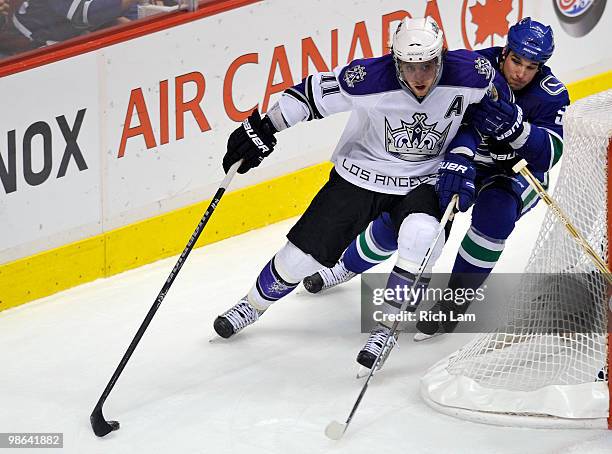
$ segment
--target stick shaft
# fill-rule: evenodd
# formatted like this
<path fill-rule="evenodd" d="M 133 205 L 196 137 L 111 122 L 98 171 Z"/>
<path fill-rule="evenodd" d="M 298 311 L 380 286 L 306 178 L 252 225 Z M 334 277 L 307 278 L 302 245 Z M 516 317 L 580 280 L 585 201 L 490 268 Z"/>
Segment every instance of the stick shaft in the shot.
<path fill-rule="evenodd" d="M 94 410 L 101 409 L 119 377 L 127 364 L 135 349 L 141 339 L 170 288 L 183 265 L 217 206 L 235 174 L 242 161 L 239 161 L 232 166 L 223 180 L 184 249 L 173 268 L 149 311 L 148 312 L 111 378 L 99 399 Z"/>
<path fill-rule="evenodd" d="M 458 198 L 455 194 L 447 207 L 443 216 L 440 222 L 439 228 L 435 238 L 430 245 L 421 263 L 415 276 L 415 280 L 409 293 L 411 295 L 418 284 L 422 275 L 428 264 L 435 247 L 444 231 L 447 223 L 451 217 Z M 378 354 L 367 378 L 357 398 L 345 423 L 346 424 L 345 431 L 346 431 L 364 396 L 371 380 L 375 373 L 382 357 L 382 353 L 386 348 L 382 348 Z M 383 345 L 387 345 L 390 339 L 395 333 L 399 325 L 399 318 L 392 325 Z M 401 304 L 400 313 L 405 312 L 411 300 L 407 299 Z"/>
<path fill-rule="evenodd" d="M 529 183 L 537 193 L 540 198 L 544 201 L 563 224 L 572 237 L 576 242 L 585 252 L 590 258 L 596 267 L 602 272 L 608 283 L 612 284 L 612 276 L 604 260 L 596 253 L 583 236 L 570 221 L 568 217 L 554 200 L 542 186 L 540 182 L 533 175 L 526 166 L 526 162 L 522 161 L 516 166 L 522 165 L 522 167 L 517 168 L 519 172 Z"/>

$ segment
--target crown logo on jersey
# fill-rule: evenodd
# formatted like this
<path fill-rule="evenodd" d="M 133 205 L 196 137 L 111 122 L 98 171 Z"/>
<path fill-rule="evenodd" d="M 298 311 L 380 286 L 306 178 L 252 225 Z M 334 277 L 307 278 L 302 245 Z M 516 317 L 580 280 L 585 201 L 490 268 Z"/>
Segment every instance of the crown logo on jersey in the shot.
<path fill-rule="evenodd" d="M 354 88 L 355 84 L 363 81 L 367 73 L 364 66 L 360 65 L 356 65 L 346 70 L 344 76 L 344 80 L 349 88 Z"/>
<path fill-rule="evenodd" d="M 482 57 L 478 57 L 475 61 L 475 68 L 479 74 L 483 75 L 489 80 L 491 81 L 494 70 L 492 66 L 488 60 Z"/>
<path fill-rule="evenodd" d="M 400 159 L 407 161 L 422 161 L 427 160 L 439 155 L 443 147 L 451 125 L 450 123 L 442 132 L 436 130 L 437 123 L 426 124 L 427 114 L 423 113 L 413 113 L 413 123 L 407 123 L 401 119 L 401 126 L 393 130 L 385 117 L 386 143 L 386 149 L 388 153 Z"/>

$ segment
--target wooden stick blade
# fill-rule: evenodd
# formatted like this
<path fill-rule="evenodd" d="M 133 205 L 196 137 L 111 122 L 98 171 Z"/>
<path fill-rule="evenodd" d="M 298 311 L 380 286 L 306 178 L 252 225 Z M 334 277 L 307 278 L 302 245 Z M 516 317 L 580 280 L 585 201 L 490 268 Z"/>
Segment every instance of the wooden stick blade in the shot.
<path fill-rule="evenodd" d="M 333 440 L 340 440 L 346 431 L 347 425 L 334 420 L 328 424 L 325 430 L 325 435 L 329 438 Z"/>

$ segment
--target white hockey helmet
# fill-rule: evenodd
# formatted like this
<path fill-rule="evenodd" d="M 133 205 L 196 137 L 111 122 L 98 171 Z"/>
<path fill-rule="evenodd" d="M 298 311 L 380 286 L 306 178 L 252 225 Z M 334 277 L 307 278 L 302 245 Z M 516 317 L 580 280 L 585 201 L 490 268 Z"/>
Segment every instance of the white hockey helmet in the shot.
<path fill-rule="evenodd" d="M 411 18 L 405 17 L 398 26 L 392 40 L 392 50 L 394 58 L 406 62 L 420 62 L 429 61 L 435 58 L 440 62 L 443 48 L 443 33 L 434 19 L 429 16 L 422 18 Z"/>

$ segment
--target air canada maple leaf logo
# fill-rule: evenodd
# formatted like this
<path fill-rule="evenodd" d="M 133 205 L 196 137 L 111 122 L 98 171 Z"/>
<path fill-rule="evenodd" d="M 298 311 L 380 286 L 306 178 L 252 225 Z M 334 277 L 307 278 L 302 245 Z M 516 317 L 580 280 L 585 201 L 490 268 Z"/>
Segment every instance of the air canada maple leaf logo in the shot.
<path fill-rule="evenodd" d="M 472 22 L 477 25 L 475 44 L 480 44 L 484 43 L 486 39 L 496 34 L 501 37 L 507 36 L 509 25 L 507 17 L 512 10 L 512 0 L 485 0 L 484 4 L 478 3 L 469 8 L 472 16 Z"/>
<path fill-rule="evenodd" d="M 504 45 L 508 33 L 509 27 L 522 18 L 523 0 L 464 0 L 462 11 L 462 32 L 465 46 L 469 49 L 481 47 L 488 47 L 496 45 Z"/>

